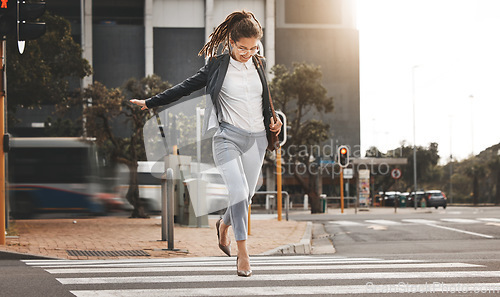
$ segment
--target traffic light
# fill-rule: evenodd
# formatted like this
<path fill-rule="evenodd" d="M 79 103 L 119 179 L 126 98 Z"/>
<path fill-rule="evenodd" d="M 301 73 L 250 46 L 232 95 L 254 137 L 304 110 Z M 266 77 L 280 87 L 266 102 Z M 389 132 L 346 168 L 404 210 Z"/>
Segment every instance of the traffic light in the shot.
<path fill-rule="evenodd" d="M 16 14 L 17 8 L 15 0 L 6 1 L 2 0 L 0 7 L 0 36 L 2 40 L 3 37 L 15 32 L 16 28 Z"/>
<path fill-rule="evenodd" d="M 278 136 L 281 148 L 286 142 L 287 138 L 287 121 L 286 116 L 283 112 L 278 110 L 277 112 L 276 110 L 276 115 L 280 120 L 282 123 L 282 127 L 280 132 Z"/>
<path fill-rule="evenodd" d="M 32 40 L 36 39 L 45 34 L 46 30 L 46 24 L 41 22 L 32 22 L 44 14 L 45 10 L 45 2 L 41 2 L 27 3 L 23 0 L 17 0 L 17 28 L 18 48 L 21 55 L 24 51 L 25 41 L 28 40 Z"/>
<path fill-rule="evenodd" d="M 349 149 L 347 146 L 343 145 L 338 147 L 338 162 L 340 166 L 344 168 L 348 166 L 349 162 Z"/>

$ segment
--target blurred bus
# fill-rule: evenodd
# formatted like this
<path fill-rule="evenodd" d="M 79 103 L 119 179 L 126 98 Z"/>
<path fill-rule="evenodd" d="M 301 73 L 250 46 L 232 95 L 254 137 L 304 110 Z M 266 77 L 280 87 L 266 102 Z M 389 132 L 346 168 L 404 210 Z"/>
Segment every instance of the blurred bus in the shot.
<path fill-rule="evenodd" d="M 93 143 L 80 138 L 12 138 L 8 155 L 9 201 L 12 216 L 17 219 L 30 218 L 35 214 L 59 212 L 70 213 L 79 213 L 102 214 L 104 210 L 103 204 L 95 194 L 99 192 L 100 188 L 98 181 L 98 165 L 97 152 Z"/>
<path fill-rule="evenodd" d="M 137 176 L 139 192 L 139 197 L 148 213 L 157 213 L 161 212 L 161 179 L 159 178 L 164 172 L 163 162 L 159 167 L 156 162 L 146 161 L 138 161 Z M 202 164 L 201 180 L 206 181 L 206 187 L 205 191 L 207 202 L 207 208 L 211 213 L 213 209 L 214 212 L 227 207 L 228 201 L 228 192 L 221 175 L 217 169 L 208 165 Z M 129 186 L 129 168 L 121 163 L 118 169 L 118 175 L 119 185 L 116 190 L 118 195 L 123 198 L 126 196 Z M 196 180 L 190 176 L 195 174 L 191 173 L 187 176 L 183 176 L 185 185 Z M 196 163 L 191 163 L 190 169 L 195 170 L 197 165 Z"/>

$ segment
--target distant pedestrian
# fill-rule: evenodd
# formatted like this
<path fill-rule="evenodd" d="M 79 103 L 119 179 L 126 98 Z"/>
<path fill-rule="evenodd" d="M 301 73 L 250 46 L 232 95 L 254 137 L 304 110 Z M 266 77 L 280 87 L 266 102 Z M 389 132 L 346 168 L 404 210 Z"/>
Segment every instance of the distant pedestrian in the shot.
<path fill-rule="evenodd" d="M 248 226 L 248 207 L 250 199 L 254 195 L 268 142 L 267 136 L 280 132 L 282 124 L 273 120 L 270 104 L 268 87 L 263 66 L 265 62 L 262 56 L 257 55 L 263 32 L 260 24 L 253 14 L 247 11 L 235 11 L 227 16 L 225 20 L 218 26 L 210 36 L 210 40 L 204 45 L 199 54 L 209 58 L 207 64 L 194 75 L 179 84 L 146 100 L 131 99 L 131 103 L 141 106 L 143 110 L 171 103 L 204 87 L 211 98 L 212 105 L 207 104 L 204 132 L 213 128 L 217 129 L 213 137 L 213 150 L 214 160 L 227 186 L 229 195 L 229 205 L 224 215 L 216 224 L 219 248 L 230 257 L 231 253 L 228 231 L 229 226 L 233 227 L 238 248 L 237 265 L 237 275 L 248 276 L 252 274 L 246 242 Z M 217 56 L 217 51 L 221 45 L 224 53 Z"/>

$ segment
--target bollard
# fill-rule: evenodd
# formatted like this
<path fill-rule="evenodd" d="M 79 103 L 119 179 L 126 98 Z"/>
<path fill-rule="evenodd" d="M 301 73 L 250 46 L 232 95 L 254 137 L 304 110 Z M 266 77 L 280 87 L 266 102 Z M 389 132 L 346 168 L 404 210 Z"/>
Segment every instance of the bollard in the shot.
<path fill-rule="evenodd" d="M 162 174 L 161 185 L 161 218 L 162 234 L 161 241 L 167 241 L 167 189 L 167 179 L 166 174 Z"/>
<path fill-rule="evenodd" d="M 167 213 L 168 227 L 168 250 L 174 250 L 174 197 L 173 174 L 173 169 L 168 167 L 166 174 L 166 179 L 167 177 L 166 184 Z"/>
<path fill-rule="evenodd" d="M 162 177 L 161 189 L 162 207 L 162 241 L 168 241 L 168 250 L 175 250 L 174 247 L 174 197 L 173 174 L 173 168 L 167 168 L 166 173 Z"/>

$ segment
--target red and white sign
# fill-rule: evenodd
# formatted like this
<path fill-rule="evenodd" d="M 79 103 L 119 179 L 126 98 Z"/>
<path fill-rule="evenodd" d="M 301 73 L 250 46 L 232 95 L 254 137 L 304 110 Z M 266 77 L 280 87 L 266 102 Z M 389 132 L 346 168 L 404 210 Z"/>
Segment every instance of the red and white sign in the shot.
<path fill-rule="evenodd" d="M 392 178 L 396 179 L 396 180 L 400 178 L 401 178 L 402 174 L 401 170 L 397 168 L 396 168 L 392 170 L 391 173 Z"/>

